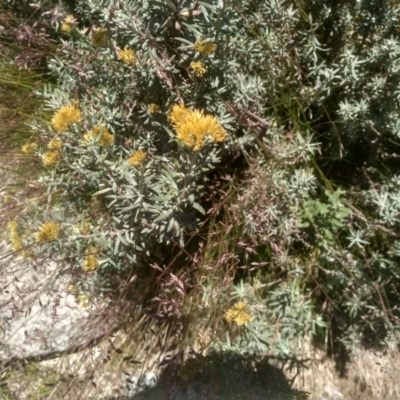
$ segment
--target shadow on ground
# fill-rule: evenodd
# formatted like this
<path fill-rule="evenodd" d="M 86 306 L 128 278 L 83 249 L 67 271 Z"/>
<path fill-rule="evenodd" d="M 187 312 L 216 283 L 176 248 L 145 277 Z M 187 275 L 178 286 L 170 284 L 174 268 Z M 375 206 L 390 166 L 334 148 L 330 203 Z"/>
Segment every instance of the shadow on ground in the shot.
<path fill-rule="evenodd" d="M 307 399 L 307 393 L 292 390 L 281 368 L 272 365 L 267 357 L 263 358 L 245 357 L 235 354 L 214 354 L 206 357 L 196 354 L 183 363 L 176 362 L 172 359 L 157 378 L 155 374 L 146 374 L 139 379 L 132 377 L 127 379 L 132 395 L 126 399 L 135 400 L 215 400 L 219 399 L 234 400 L 284 400 Z"/>

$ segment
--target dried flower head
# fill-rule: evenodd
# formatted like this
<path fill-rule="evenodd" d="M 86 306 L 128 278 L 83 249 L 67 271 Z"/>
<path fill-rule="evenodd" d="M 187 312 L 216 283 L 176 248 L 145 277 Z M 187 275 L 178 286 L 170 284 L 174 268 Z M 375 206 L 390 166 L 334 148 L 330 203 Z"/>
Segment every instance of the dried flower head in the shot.
<path fill-rule="evenodd" d="M 136 61 L 136 56 L 134 51 L 130 49 L 126 49 L 126 47 L 124 50 L 120 50 L 118 54 L 119 59 L 123 61 L 125 64 L 129 65 L 133 65 Z"/>
<path fill-rule="evenodd" d="M 98 125 L 90 131 L 85 134 L 84 137 L 86 141 L 99 143 L 98 144 L 103 147 L 104 147 L 112 145 L 114 142 L 114 136 L 110 134 L 106 127 L 102 126 L 103 125 Z"/>
<path fill-rule="evenodd" d="M 133 166 L 137 166 L 140 165 L 147 156 L 147 152 L 140 150 L 136 151 L 135 151 L 128 160 L 128 163 Z"/>
<path fill-rule="evenodd" d="M 234 304 L 234 306 L 225 313 L 225 318 L 227 322 L 234 322 L 239 326 L 245 325 L 250 322 L 252 318 L 251 314 L 245 311 L 246 308 L 246 304 L 242 302 L 238 302 Z"/>
<path fill-rule="evenodd" d="M 87 256 L 84 261 L 83 264 L 83 270 L 87 272 L 96 270 L 99 264 L 97 255 L 98 249 L 95 247 L 89 247 L 86 252 Z"/>
<path fill-rule="evenodd" d="M 53 116 L 51 123 L 54 128 L 59 131 L 66 131 L 71 123 L 77 123 L 82 121 L 83 117 L 81 111 L 73 104 L 69 104 L 71 105 L 61 107 Z"/>
<path fill-rule="evenodd" d="M 61 149 L 63 143 L 62 142 L 60 139 L 53 139 L 47 144 L 48 149 L 53 150 Z"/>
<path fill-rule="evenodd" d="M 47 167 L 51 167 L 56 165 L 59 164 L 61 157 L 61 152 L 57 150 L 53 150 L 55 151 L 50 151 L 45 153 L 42 157 L 43 164 Z"/>
<path fill-rule="evenodd" d="M 159 113 L 160 111 L 160 106 L 154 103 L 153 103 L 149 105 L 148 109 L 148 113 L 151 114 Z"/>
<path fill-rule="evenodd" d="M 178 137 L 186 147 L 190 148 L 194 151 L 199 151 L 205 146 L 208 140 L 215 142 L 223 142 L 227 134 L 215 117 L 206 115 L 200 110 L 189 110 L 181 105 L 175 105 L 170 113 L 169 118 L 175 130 Z"/>
<path fill-rule="evenodd" d="M 196 344 L 198 344 L 200 348 L 205 348 L 210 344 L 211 340 L 211 333 L 209 328 L 208 328 L 204 330 L 200 329 L 197 334 L 196 340 Z"/>
<path fill-rule="evenodd" d="M 89 295 L 85 294 L 80 294 L 78 297 L 78 299 L 79 303 L 82 308 L 87 308 L 89 304 L 89 299 L 90 299 Z"/>
<path fill-rule="evenodd" d="M 191 62 L 190 66 L 193 71 L 193 72 L 197 77 L 201 77 L 206 73 L 207 69 L 205 65 L 200 61 L 196 62 Z"/>
<path fill-rule="evenodd" d="M 204 54 L 209 55 L 215 52 L 217 47 L 217 45 L 212 42 L 208 42 L 204 43 L 202 39 L 198 39 L 194 45 L 194 49 L 199 52 Z"/>
<path fill-rule="evenodd" d="M 37 143 L 28 143 L 22 146 L 22 152 L 27 155 L 30 155 L 34 153 L 34 152 L 37 148 Z"/>
<path fill-rule="evenodd" d="M 60 226 L 54 222 L 47 222 L 42 225 L 40 229 L 34 236 L 37 242 L 48 242 L 52 240 L 57 239 L 61 230 Z"/>
<path fill-rule="evenodd" d="M 107 37 L 106 30 L 102 28 L 96 28 L 93 32 L 91 37 L 91 41 L 94 46 L 101 47 L 105 46 L 107 43 Z"/>

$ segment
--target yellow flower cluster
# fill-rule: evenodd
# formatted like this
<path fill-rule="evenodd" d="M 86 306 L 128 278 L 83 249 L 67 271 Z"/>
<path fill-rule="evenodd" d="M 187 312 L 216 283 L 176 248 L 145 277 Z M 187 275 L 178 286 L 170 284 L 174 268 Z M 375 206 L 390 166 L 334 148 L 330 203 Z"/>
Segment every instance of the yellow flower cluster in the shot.
<path fill-rule="evenodd" d="M 34 235 L 37 242 L 48 242 L 52 240 L 57 239 L 61 230 L 60 226 L 54 222 L 49 222 L 42 224 L 42 225 L 39 231 Z"/>
<path fill-rule="evenodd" d="M 97 254 L 98 251 L 96 247 L 89 247 L 86 252 L 87 256 L 84 261 L 83 264 L 83 270 L 87 272 L 96 270 L 99 264 Z"/>
<path fill-rule="evenodd" d="M 148 113 L 150 114 L 154 114 L 160 112 L 160 106 L 154 103 L 153 103 L 149 105 L 148 109 Z"/>
<path fill-rule="evenodd" d="M 201 77 L 206 73 L 207 69 L 205 65 L 201 62 L 200 61 L 196 62 L 192 62 L 190 65 L 191 69 L 192 67 L 193 72 L 196 76 Z"/>
<path fill-rule="evenodd" d="M 37 143 L 28 143 L 22 146 L 22 152 L 27 155 L 30 155 L 34 153 L 34 152 L 37 148 Z"/>
<path fill-rule="evenodd" d="M 47 144 L 48 149 L 53 150 L 61 149 L 63 143 L 62 142 L 60 139 L 53 139 Z"/>
<path fill-rule="evenodd" d="M 134 51 L 130 49 L 126 49 L 126 47 L 124 50 L 120 50 L 118 54 L 119 59 L 123 61 L 125 64 L 129 65 L 133 65 L 136 61 L 136 56 Z"/>
<path fill-rule="evenodd" d="M 80 294 L 78 297 L 78 299 L 79 303 L 82 308 L 87 308 L 89 304 L 89 299 L 90 299 L 89 295 L 85 294 Z"/>
<path fill-rule="evenodd" d="M 91 39 L 91 41 L 94 46 L 102 47 L 106 45 L 107 43 L 107 37 L 105 29 L 101 28 L 96 28 L 92 34 Z"/>
<path fill-rule="evenodd" d="M 71 284 L 68 288 L 69 292 L 74 293 L 76 293 L 77 290 L 76 285 Z"/>
<path fill-rule="evenodd" d="M 67 15 L 63 22 L 62 27 L 61 25 L 61 30 L 66 33 L 70 33 L 72 30 L 75 24 L 75 20 L 73 15 Z"/>
<path fill-rule="evenodd" d="M 245 325 L 250 322 L 252 318 L 251 314 L 245 311 L 246 305 L 246 304 L 242 302 L 238 302 L 234 304 L 234 306 L 225 313 L 225 318 L 227 322 L 234 322 L 239 326 Z"/>
<path fill-rule="evenodd" d="M 22 249 L 23 245 L 22 239 L 18 231 L 18 223 L 14 220 L 15 221 L 11 221 L 8 223 L 8 227 L 10 234 L 10 240 L 12 244 L 12 250 L 14 251 L 18 251 Z M 34 257 L 34 253 L 30 250 L 26 250 L 26 249 L 22 251 L 21 256 L 26 259 L 29 258 L 33 259 Z M 23 236 L 24 236 L 28 235 L 26 231 Z"/>
<path fill-rule="evenodd" d="M 136 166 L 140 165 L 147 156 L 147 152 L 140 150 L 136 151 L 135 151 L 128 160 L 128 163 L 132 166 Z"/>
<path fill-rule="evenodd" d="M 207 140 L 214 142 L 223 142 L 227 134 L 215 117 L 209 115 L 205 115 L 201 110 L 190 110 L 182 105 L 175 105 L 170 113 L 169 118 L 176 132 L 178 139 L 180 139 L 183 145 L 195 151 L 199 151 L 207 144 Z"/>
<path fill-rule="evenodd" d="M 104 147 L 112 145 L 114 142 L 114 136 L 110 134 L 106 127 L 102 126 L 103 125 L 98 125 L 90 131 L 85 134 L 84 137 L 86 141 L 94 141 L 100 145 L 100 146 Z"/>
<path fill-rule="evenodd" d="M 22 240 L 18 232 L 18 223 L 15 221 L 11 221 L 8 223 L 8 227 L 10 234 L 10 240 L 12 244 L 12 249 L 13 251 L 17 251 L 21 249 L 22 247 Z"/>
<path fill-rule="evenodd" d="M 53 150 L 55 151 L 50 151 L 45 153 L 42 157 L 43 164 L 47 167 L 51 167 L 56 165 L 60 162 L 61 156 L 61 152 L 57 150 Z"/>
<path fill-rule="evenodd" d="M 72 123 L 77 123 L 82 121 L 83 117 L 81 111 L 73 104 L 61 107 L 53 116 L 51 123 L 54 128 L 59 131 L 64 131 L 68 130 L 68 126 Z"/>
<path fill-rule="evenodd" d="M 194 49 L 199 52 L 204 54 L 209 55 L 215 52 L 217 47 L 217 45 L 211 42 L 204 43 L 202 39 L 198 39 L 194 45 Z"/>

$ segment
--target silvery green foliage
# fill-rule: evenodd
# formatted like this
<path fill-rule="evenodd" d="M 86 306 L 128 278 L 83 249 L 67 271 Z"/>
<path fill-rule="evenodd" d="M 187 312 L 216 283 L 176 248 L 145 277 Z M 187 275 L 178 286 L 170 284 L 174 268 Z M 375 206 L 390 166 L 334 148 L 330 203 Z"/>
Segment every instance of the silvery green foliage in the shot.
<path fill-rule="evenodd" d="M 244 232 L 258 241 L 263 242 L 267 241 L 272 243 L 283 240 L 287 246 L 291 243 L 302 225 L 298 215 L 305 200 L 309 199 L 311 192 L 315 190 L 317 182 L 312 170 L 308 165 L 308 159 L 315 152 L 317 145 L 312 143 L 312 138 L 305 139 L 299 134 L 294 134 L 289 137 L 285 136 L 282 129 L 273 128 L 269 131 L 271 138 L 265 139 L 264 143 L 272 156 L 263 160 L 254 160 L 254 164 L 249 171 L 249 177 L 251 184 L 247 185 L 239 197 L 237 205 L 232 206 L 234 210 L 241 213 L 245 221 Z"/>
<path fill-rule="evenodd" d="M 250 183 L 241 185 L 234 209 L 240 241 L 253 244 L 253 249 L 258 255 L 246 255 L 249 269 L 259 270 L 258 277 L 268 288 L 267 298 L 276 299 L 269 304 L 277 323 L 291 320 L 281 338 L 286 347 L 305 333 L 296 328 L 298 318 L 309 333 L 329 335 L 329 330 L 322 329 L 324 321 L 335 324 L 346 344 L 384 341 L 398 329 L 398 305 L 399 291 L 398 257 L 393 242 L 398 224 L 398 179 L 392 175 L 398 174 L 398 139 L 400 122 L 398 110 L 400 33 L 398 24 L 400 7 L 390 1 L 305 1 L 297 3 L 277 0 L 256 4 L 242 1 L 240 10 L 248 16 L 241 28 L 243 39 L 236 41 L 239 62 L 250 76 L 258 76 L 265 88 L 262 101 L 257 104 L 258 112 L 267 120 L 275 119 L 278 126 L 293 127 L 290 135 L 270 128 L 271 139 L 264 140 L 261 155 L 251 164 Z M 309 151 L 304 158 L 296 159 L 296 154 L 301 147 L 292 136 L 297 131 L 305 139 L 309 130 L 319 144 L 318 151 Z M 303 297 L 299 303 L 286 301 L 288 286 L 293 294 L 293 286 Z M 232 293 L 235 298 L 262 303 L 254 298 L 250 288 L 240 295 Z M 319 319 L 323 323 L 312 329 L 311 321 Z M 330 182 L 324 173 L 338 179 Z"/>
<path fill-rule="evenodd" d="M 310 241 L 306 229 L 316 229 L 332 241 L 335 233 L 343 227 L 349 211 L 339 204 L 338 199 L 343 192 L 339 191 L 332 195 L 335 200 L 323 202 L 316 200 L 317 181 L 308 161 L 318 148 L 311 138 L 306 139 L 295 133 L 288 136 L 282 135 L 283 129 L 271 128 L 271 137 L 265 138 L 264 144 L 268 150 L 265 157 L 262 161 L 255 159 L 237 198 L 237 202 L 231 206 L 236 221 L 242 223 L 238 227 L 243 242 L 249 241 L 253 249 L 262 256 L 249 256 L 248 267 L 259 271 L 258 278 L 250 283 L 235 286 L 230 294 L 230 298 L 245 302 L 252 317 L 251 321 L 242 328 L 237 335 L 215 345 L 220 349 L 247 352 L 263 352 L 268 350 L 272 354 L 283 356 L 292 356 L 296 354 L 299 338 L 309 335 L 314 335 L 327 326 L 322 313 L 316 308 L 311 296 L 311 289 L 304 286 L 308 272 L 300 256 L 293 249 L 300 246 L 306 252 L 311 251 L 314 243 Z M 319 211 L 324 215 L 323 221 L 318 214 Z M 332 225 L 335 217 L 338 226 Z"/>
<path fill-rule="evenodd" d="M 286 357 L 296 357 L 298 351 L 299 339 L 308 336 L 313 336 L 327 326 L 322 314 L 316 312 L 314 303 L 310 295 L 306 299 L 302 285 L 302 265 L 292 265 L 293 270 L 290 274 L 287 284 L 267 290 L 262 282 L 258 280 L 254 280 L 251 285 L 241 283 L 234 287 L 230 295 L 232 299 L 246 301 L 246 312 L 251 313 L 251 321 L 240 329 L 231 329 L 227 331 L 225 340 L 211 342 L 210 346 L 219 351 L 232 351 L 242 354 L 263 354 L 267 351 L 271 356 Z"/>
<path fill-rule="evenodd" d="M 219 2 L 201 5 L 193 11 L 191 2 L 101 1 L 78 2 L 75 16 L 76 23 L 70 32 L 60 32 L 60 46 L 54 57 L 49 57 L 48 66 L 57 79 L 58 87 L 43 90 L 47 110 L 54 113 L 62 106 L 74 103 L 82 111 L 82 123 L 71 124 L 66 132 L 57 132 L 50 126 L 37 122 L 35 129 L 42 144 L 38 154 L 44 156 L 49 139 L 60 138 L 63 142 L 61 163 L 43 175 L 41 181 L 48 189 L 50 203 L 35 211 L 37 219 L 27 224 L 34 229 L 38 221 L 55 220 L 63 226 L 62 241 L 44 245 L 42 249 L 73 266 L 81 292 L 91 290 L 96 283 L 106 289 L 109 276 L 129 270 L 132 265 L 142 265 L 144 257 L 153 258 L 160 254 L 160 244 L 184 243 L 186 234 L 196 229 L 206 211 L 200 205 L 208 173 L 218 165 L 220 148 L 230 151 L 236 144 L 235 132 L 240 125 L 236 119 L 242 107 L 251 108 L 255 99 L 260 100 L 265 90 L 258 77 L 243 73 L 234 53 L 227 57 L 234 45 L 228 39 L 243 21 L 236 7 Z M 207 144 L 198 153 L 186 148 L 177 138 L 167 117 L 173 105 L 183 103 L 190 109 L 200 109 L 216 117 L 228 134 L 223 145 Z M 85 134 L 98 125 L 104 126 L 115 138 L 114 145 L 104 147 L 85 142 Z M 82 267 L 87 249 L 93 247 L 98 251 L 100 265 L 96 272 L 86 279 Z M 215 53 L 205 56 L 195 51 L 193 45 L 198 39 L 209 40 L 217 45 Z M 126 161 L 135 150 L 147 151 L 147 157 L 139 167 L 133 167 Z M 119 52 L 126 48 L 133 49 L 136 59 L 133 65 L 127 65 L 119 59 Z M 208 71 L 199 78 L 191 70 L 191 62 L 201 60 Z M 105 37 L 104 43 L 93 43 L 93 35 L 101 27 Z M 156 104 L 160 112 L 149 112 L 151 104 Z M 252 133 L 245 124 L 242 137 Z M 91 233 L 82 233 L 87 222 Z M 57 193 L 57 201 L 52 201 L 53 193 Z M 240 104 L 231 104 L 241 97 Z M 234 14 L 236 23 L 230 19 Z"/>
<path fill-rule="evenodd" d="M 390 227 L 399 227 L 400 207 L 400 181 L 399 176 L 393 176 L 390 181 L 379 186 L 379 189 L 371 189 L 368 191 L 367 198 L 374 206 L 378 214 L 379 218 L 382 222 Z"/>
<path fill-rule="evenodd" d="M 399 88 L 398 70 L 400 51 L 399 33 L 398 29 L 399 7 L 389 1 L 355 2 L 346 1 L 328 2 L 322 8 L 318 2 L 309 1 L 305 10 L 309 19 L 308 36 L 313 38 L 314 47 L 310 45 L 301 51 L 311 84 L 304 92 L 315 94 L 310 106 L 316 120 L 325 121 L 328 117 L 332 128 L 331 134 L 327 136 L 333 145 L 333 134 L 337 137 L 336 142 L 341 144 L 343 151 L 336 145 L 336 156 L 351 157 L 356 150 L 352 146 L 357 143 L 359 152 L 369 150 L 365 156 L 367 161 L 373 161 L 374 157 L 385 159 L 391 154 L 381 154 L 382 149 L 389 153 L 393 152 L 389 140 L 399 137 L 397 127 L 399 119 L 397 111 L 399 104 L 398 92 Z"/>
<path fill-rule="evenodd" d="M 81 260 L 88 245 L 100 248 L 102 258 L 99 270 L 89 278 L 79 275 L 78 280 L 84 289 L 100 278 L 104 288 L 108 278 L 132 265 L 141 265 L 142 255 L 155 256 L 161 244 L 184 243 L 186 233 L 195 230 L 205 212 L 200 204 L 209 171 L 219 167 L 221 146 L 228 157 L 236 146 L 252 151 L 249 185 L 241 185 L 238 198 L 231 210 L 239 223 L 235 228 L 255 246 L 258 256 L 247 254 L 243 257 L 247 265 L 268 288 L 259 300 L 253 296 L 251 287 L 233 295 L 236 299 L 251 298 L 268 309 L 268 321 L 255 318 L 250 329 L 264 329 L 261 338 L 273 332 L 265 327 L 275 318 L 285 329 L 278 347 L 287 353 L 293 350 L 295 341 L 302 335 L 324 333 L 324 321 L 340 321 L 342 332 L 355 339 L 350 324 L 358 323 L 359 333 L 365 337 L 371 332 L 388 334 L 399 317 L 396 302 L 399 297 L 398 253 L 392 245 L 399 210 L 397 179 L 382 175 L 398 173 L 399 101 L 399 77 L 400 53 L 399 6 L 388 1 L 308 0 L 293 2 L 284 0 L 191 2 L 184 0 L 150 1 L 91 0 L 78 2 L 75 10 L 76 28 L 68 35 L 60 33 L 60 47 L 48 65 L 58 79 L 59 89 L 45 92 L 48 109 L 53 111 L 77 99 L 85 120 L 66 131 L 63 163 L 42 178 L 49 189 L 49 200 L 45 207 L 36 209 L 38 219 L 62 221 L 65 234 L 61 241 L 44 249 L 70 262 L 76 261 L 76 271 L 81 271 Z M 203 109 L 217 117 L 230 136 L 223 145 L 209 144 L 197 155 L 182 146 L 176 138 L 167 117 L 172 106 L 182 102 L 189 108 Z M 103 124 L 116 138 L 115 144 L 107 148 L 81 145 L 83 135 L 96 124 Z M 193 50 L 193 45 L 200 37 L 217 45 L 216 52 L 206 57 Z M 136 148 L 149 153 L 141 168 L 132 169 L 126 160 Z M 119 50 L 133 48 L 137 59 L 133 68 L 118 60 Z M 36 124 L 37 134 L 44 146 L 55 134 L 47 125 Z M 97 28 L 103 28 L 107 39 L 103 46 L 94 46 L 90 39 Z M 200 59 L 208 71 L 201 77 L 195 76 L 189 64 Z M 87 218 L 93 225 L 89 234 L 71 233 L 76 224 L 83 226 Z M 256 348 L 255 336 L 246 338 L 249 348 Z M 161 108 L 159 113 L 147 112 L 153 102 Z"/>
<path fill-rule="evenodd" d="M 311 125 L 318 133 L 318 140 L 323 142 L 322 153 L 328 160 L 342 158 L 353 160 L 358 149 L 365 161 L 374 162 L 377 158 L 387 159 L 395 150 L 390 140 L 398 138 L 399 113 L 399 87 L 398 70 L 400 50 L 398 23 L 399 7 L 387 1 L 304 1 L 298 4 L 277 0 L 270 0 L 257 5 L 251 2 L 241 2 L 241 12 L 247 16 L 240 28 L 240 39 L 233 40 L 239 61 L 249 76 L 258 76 L 264 91 L 260 93 L 263 99 L 257 103 L 259 114 L 279 116 L 279 122 L 289 123 L 295 120 Z M 236 78 L 241 81 L 239 74 Z"/>

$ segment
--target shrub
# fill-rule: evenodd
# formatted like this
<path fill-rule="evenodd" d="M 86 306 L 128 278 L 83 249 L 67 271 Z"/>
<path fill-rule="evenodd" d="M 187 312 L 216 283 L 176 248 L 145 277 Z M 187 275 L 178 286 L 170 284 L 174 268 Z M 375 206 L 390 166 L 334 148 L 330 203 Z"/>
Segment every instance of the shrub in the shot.
<path fill-rule="evenodd" d="M 112 291 L 124 276 L 136 276 L 135 289 L 161 284 L 155 298 L 167 302 L 179 292 L 179 307 L 189 290 L 193 290 L 186 311 L 201 301 L 200 316 L 213 315 L 216 347 L 238 351 L 263 351 L 273 344 L 275 354 L 295 354 L 297 341 L 304 336 L 325 337 L 336 327 L 347 344 L 369 339 L 374 331 L 379 342 L 397 336 L 399 278 L 396 267 L 399 255 L 397 237 L 398 194 L 397 159 L 399 33 L 397 24 L 399 7 L 388 1 L 290 1 L 194 2 L 180 1 L 150 2 L 95 0 L 78 2 L 54 20 L 54 34 L 59 40 L 56 53 L 48 58 L 48 69 L 57 79 L 58 87 L 43 89 L 44 108 L 54 115 L 49 122 L 32 121 L 33 139 L 25 150 L 33 151 L 46 170 L 40 181 L 47 191 L 47 199 L 17 222 L 33 233 L 25 246 L 36 240 L 35 258 L 56 257 L 69 274 L 78 296 L 86 298 Z M 189 243 L 209 212 L 214 219 L 207 249 L 199 247 L 189 252 Z M 189 257 L 184 268 L 176 267 L 163 281 L 161 277 L 167 268 L 160 268 L 173 244 Z M 214 189 L 225 197 L 207 203 L 205 195 Z M 221 332 L 232 332 L 226 341 Z"/>

